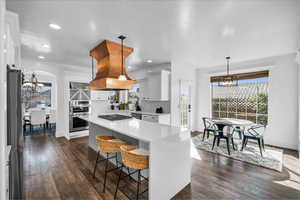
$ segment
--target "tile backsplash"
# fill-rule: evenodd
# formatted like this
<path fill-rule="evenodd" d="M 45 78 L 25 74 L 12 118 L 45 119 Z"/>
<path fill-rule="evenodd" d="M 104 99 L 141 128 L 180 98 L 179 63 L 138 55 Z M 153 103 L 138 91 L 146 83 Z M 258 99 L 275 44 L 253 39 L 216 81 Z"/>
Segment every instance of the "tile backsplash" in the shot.
<path fill-rule="evenodd" d="M 166 113 L 170 113 L 170 101 L 146 101 L 142 100 L 140 104 L 142 111 L 146 112 L 150 112 L 155 113 L 156 109 L 156 108 L 161 107 L 163 108 L 163 112 Z M 111 104 L 107 101 L 91 101 L 91 114 L 93 114 L 98 115 L 104 113 L 111 112 L 110 105 Z"/>
<path fill-rule="evenodd" d="M 140 104 L 142 111 L 149 112 L 155 112 L 156 110 L 156 108 L 161 107 L 163 108 L 163 112 L 166 113 L 170 113 L 170 101 L 148 101 L 142 100 Z"/>

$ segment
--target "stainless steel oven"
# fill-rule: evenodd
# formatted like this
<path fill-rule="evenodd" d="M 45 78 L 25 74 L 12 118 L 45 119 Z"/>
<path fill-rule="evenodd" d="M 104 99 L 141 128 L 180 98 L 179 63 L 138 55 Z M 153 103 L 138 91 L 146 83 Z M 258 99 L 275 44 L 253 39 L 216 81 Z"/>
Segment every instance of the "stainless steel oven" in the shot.
<path fill-rule="evenodd" d="M 69 122 L 70 132 L 72 132 L 86 130 L 88 129 L 88 123 L 87 121 L 80 118 L 79 116 L 89 115 L 90 106 L 90 102 L 89 101 L 77 100 L 72 100 L 74 101 L 70 101 L 70 108 L 69 106 L 70 111 Z"/>

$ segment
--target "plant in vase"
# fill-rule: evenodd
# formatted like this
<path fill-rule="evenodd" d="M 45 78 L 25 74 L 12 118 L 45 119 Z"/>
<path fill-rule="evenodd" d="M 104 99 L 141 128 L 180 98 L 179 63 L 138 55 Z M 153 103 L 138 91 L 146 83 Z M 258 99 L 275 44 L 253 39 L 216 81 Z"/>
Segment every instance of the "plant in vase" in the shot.
<path fill-rule="evenodd" d="M 119 108 L 119 110 L 125 110 L 126 106 L 126 104 L 124 103 L 120 103 Z"/>
<path fill-rule="evenodd" d="M 128 101 L 128 109 L 131 111 L 135 110 L 135 105 L 132 101 Z"/>

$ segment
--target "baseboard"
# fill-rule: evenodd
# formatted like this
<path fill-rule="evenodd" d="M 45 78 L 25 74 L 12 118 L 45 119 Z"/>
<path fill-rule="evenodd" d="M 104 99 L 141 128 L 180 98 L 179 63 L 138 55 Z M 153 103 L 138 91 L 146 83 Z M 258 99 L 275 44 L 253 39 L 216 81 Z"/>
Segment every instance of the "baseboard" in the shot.
<path fill-rule="evenodd" d="M 89 135 L 89 130 L 85 130 L 83 131 L 78 131 L 69 133 L 69 136 L 70 140 L 75 138 L 84 137 Z"/>

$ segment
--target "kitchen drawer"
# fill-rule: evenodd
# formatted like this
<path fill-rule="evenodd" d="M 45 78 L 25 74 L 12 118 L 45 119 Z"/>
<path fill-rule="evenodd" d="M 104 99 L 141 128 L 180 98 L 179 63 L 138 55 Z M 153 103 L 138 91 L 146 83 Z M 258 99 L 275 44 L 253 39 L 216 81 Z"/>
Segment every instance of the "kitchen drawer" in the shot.
<path fill-rule="evenodd" d="M 135 113 L 131 113 L 131 116 L 137 119 L 141 119 L 140 120 L 142 119 L 142 114 Z"/>
<path fill-rule="evenodd" d="M 148 115 L 142 115 L 142 120 L 152 122 L 157 122 L 158 124 L 159 120 L 158 116 Z"/>

